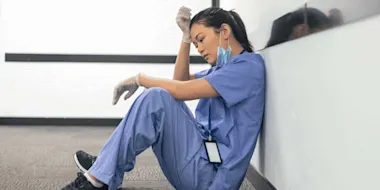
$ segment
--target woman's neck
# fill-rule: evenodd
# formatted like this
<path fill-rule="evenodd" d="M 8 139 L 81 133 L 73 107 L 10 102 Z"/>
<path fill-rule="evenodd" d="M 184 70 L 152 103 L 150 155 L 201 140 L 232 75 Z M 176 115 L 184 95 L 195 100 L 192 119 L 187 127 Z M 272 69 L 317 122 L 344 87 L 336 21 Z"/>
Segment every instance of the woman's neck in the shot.
<path fill-rule="evenodd" d="M 239 43 L 235 44 L 231 44 L 231 50 L 232 48 L 231 56 L 237 55 L 241 53 L 244 49 Z"/>

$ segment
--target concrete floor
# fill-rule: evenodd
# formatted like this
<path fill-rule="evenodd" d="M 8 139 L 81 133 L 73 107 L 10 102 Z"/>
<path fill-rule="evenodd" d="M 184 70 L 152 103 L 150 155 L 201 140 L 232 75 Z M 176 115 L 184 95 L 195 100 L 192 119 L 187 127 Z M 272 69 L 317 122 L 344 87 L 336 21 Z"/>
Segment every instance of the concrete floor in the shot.
<path fill-rule="evenodd" d="M 19 126 L 0 126 L 0 190 L 48 190 L 59 189 L 75 178 L 77 169 L 73 161 L 73 153 L 78 150 L 81 149 L 93 154 L 97 154 L 99 150 L 113 131 L 113 127 L 85 127 L 29 126 L 25 127 Z M 150 190 L 161 190 L 174 189 L 168 182 L 162 172 L 152 151 L 149 149 L 137 157 L 135 169 L 132 172 L 126 173 L 123 185 L 125 190 L 131 189 Z M 246 179 L 241 188 L 243 190 L 250 190 L 254 189 Z"/>

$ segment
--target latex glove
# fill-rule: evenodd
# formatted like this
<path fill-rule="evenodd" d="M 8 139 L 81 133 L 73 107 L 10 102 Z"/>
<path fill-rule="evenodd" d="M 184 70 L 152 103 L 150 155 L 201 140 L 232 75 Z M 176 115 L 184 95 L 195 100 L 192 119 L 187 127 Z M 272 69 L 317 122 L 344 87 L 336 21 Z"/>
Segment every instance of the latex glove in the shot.
<path fill-rule="evenodd" d="M 179 9 L 179 10 L 177 14 L 176 21 L 180 29 L 181 29 L 183 33 L 183 37 L 182 41 L 187 43 L 191 43 L 190 33 L 189 29 L 191 18 L 191 9 L 187 7 L 183 6 Z"/>
<path fill-rule="evenodd" d="M 124 96 L 124 100 L 128 99 L 129 98 L 136 92 L 140 85 L 138 81 L 138 78 L 140 74 L 137 75 L 122 81 L 114 88 L 113 99 L 113 105 L 117 105 L 116 104 L 120 98 L 121 95 L 128 91 L 128 93 Z"/>

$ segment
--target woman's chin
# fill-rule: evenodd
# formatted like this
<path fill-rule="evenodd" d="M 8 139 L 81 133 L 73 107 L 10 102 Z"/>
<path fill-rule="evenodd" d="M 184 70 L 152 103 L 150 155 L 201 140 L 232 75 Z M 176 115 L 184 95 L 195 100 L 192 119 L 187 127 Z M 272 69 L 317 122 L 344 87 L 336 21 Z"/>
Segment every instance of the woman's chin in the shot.
<path fill-rule="evenodd" d="M 216 61 L 212 60 L 206 60 L 209 65 L 214 66 L 216 65 Z"/>

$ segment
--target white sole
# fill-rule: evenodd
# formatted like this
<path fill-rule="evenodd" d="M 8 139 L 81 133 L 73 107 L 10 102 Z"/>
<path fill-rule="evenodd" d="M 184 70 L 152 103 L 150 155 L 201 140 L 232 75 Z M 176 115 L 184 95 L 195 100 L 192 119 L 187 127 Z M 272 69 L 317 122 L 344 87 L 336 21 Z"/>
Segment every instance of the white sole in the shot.
<path fill-rule="evenodd" d="M 89 170 L 87 170 L 80 165 L 82 164 L 80 164 L 76 154 L 74 154 L 74 157 L 73 155 L 75 163 L 78 168 L 82 173 L 85 173 Z M 122 187 L 122 183 L 121 185 L 116 189 L 121 189 Z"/>
<path fill-rule="evenodd" d="M 79 162 L 79 161 L 76 154 L 74 154 L 74 159 L 75 163 L 78 168 L 82 173 L 86 173 L 88 171 L 84 168 L 83 168 Z"/>

